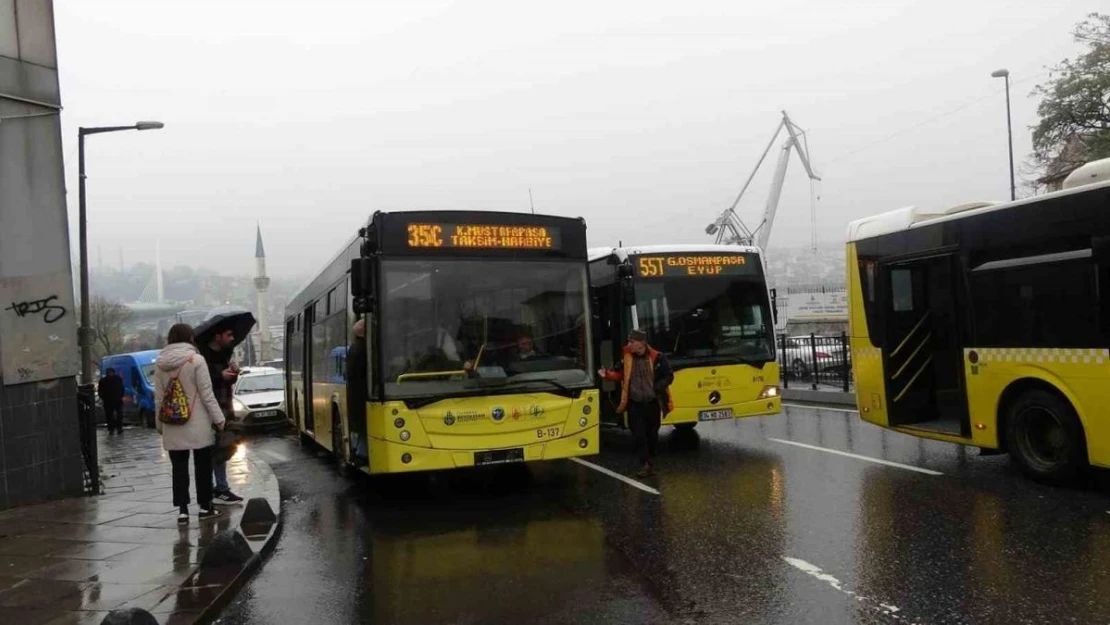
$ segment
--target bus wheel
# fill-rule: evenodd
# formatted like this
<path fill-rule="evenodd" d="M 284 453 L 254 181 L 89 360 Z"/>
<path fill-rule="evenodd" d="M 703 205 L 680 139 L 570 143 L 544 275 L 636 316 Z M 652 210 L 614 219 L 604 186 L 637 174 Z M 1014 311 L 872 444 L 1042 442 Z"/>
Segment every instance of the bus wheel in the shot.
<path fill-rule="evenodd" d="M 1059 396 L 1043 390 L 1035 389 L 1023 393 L 1010 405 L 1007 416 L 1006 440 L 1008 451 L 1023 471 L 1032 478 L 1054 482 L 1063 482 L 1073 478 L 1087 465 L 1087 454 L 1085 438 L 1082 426 L 1071 405 Z"/>
<path fill-rule="evenodd" d="M 303 447 L 308 448 L 314 444 L 314 440 L 304 431 L 299 431 L 298 436 L 300 444 Z"/>
<path fill-rule="evenodd" d="M 804 379 L 808 377 L 808 368 L 803 359 L 795 359 L 792 364 L 792 370 L 793 376 L 797 379 Z"/>
<path fill-rule="evenodd" d="M 693 430 L 697 424 L 696 422 L 688 422 L 686 423 L 678 423 L 673 426 L 678 430 L 687 431 Z"/>

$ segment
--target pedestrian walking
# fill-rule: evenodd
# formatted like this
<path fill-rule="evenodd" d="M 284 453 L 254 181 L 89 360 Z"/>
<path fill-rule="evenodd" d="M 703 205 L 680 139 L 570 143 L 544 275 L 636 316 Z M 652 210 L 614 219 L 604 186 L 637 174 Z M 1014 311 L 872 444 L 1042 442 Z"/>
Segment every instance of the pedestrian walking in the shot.
<path fill-rule="evenodd" d="M 188 523 L 189 485 L 188 460 L 192 451 L 197 501 L 200 508 L 198 516 L 202 519 L 216 517 L 219 513 L 213 507 L 211 456 L 215 440 L 215 431 L 223 430 L 225 419 L 213 393 L 213 386 L 206 361 L 196 347 L 192 327 L 181 322 L 170 328 L 166 344 L 156 360 L 154 379 L 156 409 L 158 413 L 156 425 L 171 459 L 173 474 L 173 501 L 179 509 L 178 523 Z"/>
<path fill-rule="evenodd" d="M 108 432 L 110 435 L 114 431 L 122 434 L 122 405 L 125 392 L 122 378 L 116 372 L 114 368 L 108 368 L 104 376 L 99 380 L 97 392 L 101 400 Z"/>
<path fill-rule="evenodd" d="M 623 361 L 612 369 L 601 368 L 598 373 L 603 379 L 621 382 L 621 399 L 617 413 L 627 413 L 628 424 L 635 438 L 642 467 L 636 477 L 649 477 L 654 475 L 654 459 L 662 420 L 673 408 L 673 401 L 669 390 L 674 378 L 673 371 L 665 355 L 648 345 L 646 334 L 639 330 L 633 330 L 629 335 L 627 343 L 623 350 Z"/>

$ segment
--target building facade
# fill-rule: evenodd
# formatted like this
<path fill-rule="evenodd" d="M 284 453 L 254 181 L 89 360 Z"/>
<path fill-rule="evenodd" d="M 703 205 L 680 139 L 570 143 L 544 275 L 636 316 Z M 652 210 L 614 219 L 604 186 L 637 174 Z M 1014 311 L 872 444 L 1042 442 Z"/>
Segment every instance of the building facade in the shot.
<path fill-rule="evenodd" d="M 0 0 L 0 509 L 83 491 L 83 463 L 78 425 L 75 376 L 79 368 L 79 354 L 64 179 L 60 117 L 60 104 L 52 0 Z"/>

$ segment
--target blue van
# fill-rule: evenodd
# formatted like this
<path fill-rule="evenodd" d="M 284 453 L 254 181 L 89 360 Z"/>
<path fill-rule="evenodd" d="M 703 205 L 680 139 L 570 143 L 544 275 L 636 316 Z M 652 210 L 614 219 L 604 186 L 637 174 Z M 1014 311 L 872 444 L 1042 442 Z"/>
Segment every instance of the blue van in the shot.
<path fill-rule="evenodd" d="M 111 367 L 122 379 L 124 388 L 124 399 L 122 411 L 123 418 L 153 428 L 155 414 L 153 378 L 155 362 L 161 350 L 149 350 L 138 352 L 107 356 L 100 360 L 100 374 L 102 378 Z"/>

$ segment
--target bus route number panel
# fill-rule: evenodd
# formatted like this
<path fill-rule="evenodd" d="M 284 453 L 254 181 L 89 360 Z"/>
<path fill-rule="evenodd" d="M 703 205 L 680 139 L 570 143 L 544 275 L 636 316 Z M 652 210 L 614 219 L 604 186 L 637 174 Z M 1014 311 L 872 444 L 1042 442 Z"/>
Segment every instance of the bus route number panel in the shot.
<path fill-rule="evenodd" d="M 634 265 L 637 277 L 644 278 L 733 276 L 738 275 L 748 276 L 757 275 L 759 271 L 759 262 L 757 258 L 748 254 L 665 254 L 637 256 Z"/>
<path fill-rule="evenodd" d="M 558 227 L 527 225 L 469 224 L 434 223 L 408 223 L 407 228 L 407 243 L 409 248 L 430 248 L 529 250 L 559 250 L 561 246 L 561 234 Z"/>

